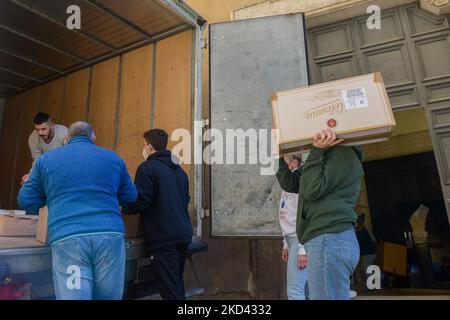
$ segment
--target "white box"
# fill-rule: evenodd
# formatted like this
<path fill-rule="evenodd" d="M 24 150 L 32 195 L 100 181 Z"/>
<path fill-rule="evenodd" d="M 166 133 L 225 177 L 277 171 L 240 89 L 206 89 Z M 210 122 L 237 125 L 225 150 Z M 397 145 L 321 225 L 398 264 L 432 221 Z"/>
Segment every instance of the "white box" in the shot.
<path fill-rule="evenodd" d="M 304 152 L 308 152 L 312 146 L 314 135 L 322 129 L 332 128 L 336 131 L 337 137 L 345 139 L 342 145 L 346 146 L 379 142 L 388 140 L 396 124 L 391 105 L 380 72 L 366 75 L 279 92 L 273 95 L 272 105 L 274 128 L 278 130 L 277 138 L 280 149 L 280 154 L 290 154 Z"/>

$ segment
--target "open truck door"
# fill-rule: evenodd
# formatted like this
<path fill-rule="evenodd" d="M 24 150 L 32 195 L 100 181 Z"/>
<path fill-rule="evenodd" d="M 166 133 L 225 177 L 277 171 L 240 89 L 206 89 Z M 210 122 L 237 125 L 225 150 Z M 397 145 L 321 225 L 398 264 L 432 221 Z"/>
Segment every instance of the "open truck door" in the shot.
<path fill-rule="evenodd" d="M 305 18 L 303 13 L 293 14 L 229 22 L 210 25 L 210 114 L 212 143 L 208 151 L 211 151 L 211 235 L 218 237 L 279 237 L 281 233 L 278 220 L 278 203 L 281 191 L 273 171 L 279 160 L 273 160 L 271 141 L 272 115 L 271 100 L 272 94 L 278 91 L 309 85 L 308 59 L 306 48 Z"/>

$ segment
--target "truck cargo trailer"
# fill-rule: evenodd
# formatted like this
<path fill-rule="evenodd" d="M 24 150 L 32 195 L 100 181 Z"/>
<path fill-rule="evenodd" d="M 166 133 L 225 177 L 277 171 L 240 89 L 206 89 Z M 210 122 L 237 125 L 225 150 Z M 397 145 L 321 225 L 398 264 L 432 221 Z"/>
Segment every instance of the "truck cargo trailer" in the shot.
<path fill-rule="evenodd" d="M 50 114 L 56 123 L 68 126 L 75 121 L 84 120 L 92 124 L 96 133 L 96 144 L 114 151 L 125 160 L 132 179 L 137 167 L 142 161 L 142 133 L 151 128 L 164 128 L 170 135 L 174 130 L 182 128 L 194 134 L 195 121 L 202 121 L 201 62 L 202 32 L 207 22 L 182 1 L 168 0 L 139 1 L 91 0 L 55 0 L 51 1 L 10 0 L 0 3 L 0 110 L 4 109 L 0 140 L 1 155 L 0 176 L 0 209 L 19 209 L 16 199 L 20 186 L 20 178 L 30 170 L 32 162 L 27 140 L 33 129 L 33 116 L 40 111 Z M 51 248 L 30 237 L 0 237 L 0 260 L 9 266 L 13 283 L 31 283 L 31 299 L 44 299 L 53 297 L 51 273 Z M 152 293 L 152 288 L 139 286 L 144 282 L 148 255 L 138 226 L 139 216 L 132 216 L 125 219 L 127 260 L 126 280 L 128 284 L 125 296 L 131 298 Z M 189 174 L 191 201 L 189 208 L 197 239 L 200 233 L 202 164 L 183 164 L 183 169 Z M 206 250 L 206 244 L 194 239 L 190 253 Z M 192 159 L 202 150 L 192 141 Z M 169 142 L 170 149 L 177 141 Z"/>

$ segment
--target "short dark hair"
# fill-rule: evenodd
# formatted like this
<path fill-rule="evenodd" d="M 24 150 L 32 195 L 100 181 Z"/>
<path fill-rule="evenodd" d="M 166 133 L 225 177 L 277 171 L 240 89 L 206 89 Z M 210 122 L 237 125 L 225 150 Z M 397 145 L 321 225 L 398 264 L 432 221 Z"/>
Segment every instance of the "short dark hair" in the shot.
<path fill-rule="evenodd" d="M 44 123 L 51 122 L 52 119 L 50 115 L 46 113 L 42 112 L 40 112 L 36 114 L 34 118 L 34 123 L 35 125 L 39 125 Z"/>
<path fill-rule="evenodd" d="M 167 132 L 161 129 L 153 129 L 146 131 L 143 135 L 143 137 L 147 143 L 152 145 L 153 148 L 157 151 L 162 151 L 166 149 L 167 148 L 168 140 L 168 136 Z"/>

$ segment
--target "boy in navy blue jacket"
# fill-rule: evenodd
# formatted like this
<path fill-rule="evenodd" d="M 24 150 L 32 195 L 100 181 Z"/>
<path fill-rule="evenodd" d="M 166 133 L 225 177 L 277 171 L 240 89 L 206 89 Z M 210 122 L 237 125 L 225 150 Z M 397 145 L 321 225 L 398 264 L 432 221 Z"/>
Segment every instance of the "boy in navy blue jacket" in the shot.
<path fill-rule="evenodd" d="M 146 161 L 139 166 L 136 173 L 135 182 L 138 192 L 138 197 L 136 203 L 125 208 L 125 213 L 140 213 L 146 240 L 151 258 L 152 266 L 162 298 L 166 300 L 185 300 L 184 280 L 183 275 L 186 255 L 189 244 L 192 240 L 192 227 L 188 212 L 188 204 L 190 200 L 188 176 L 180 166 L 179 161 L 167 148 L 168 134 L 162 129 L 153 129 L 143 133 L 144 143 L 143 155 Z"/>

